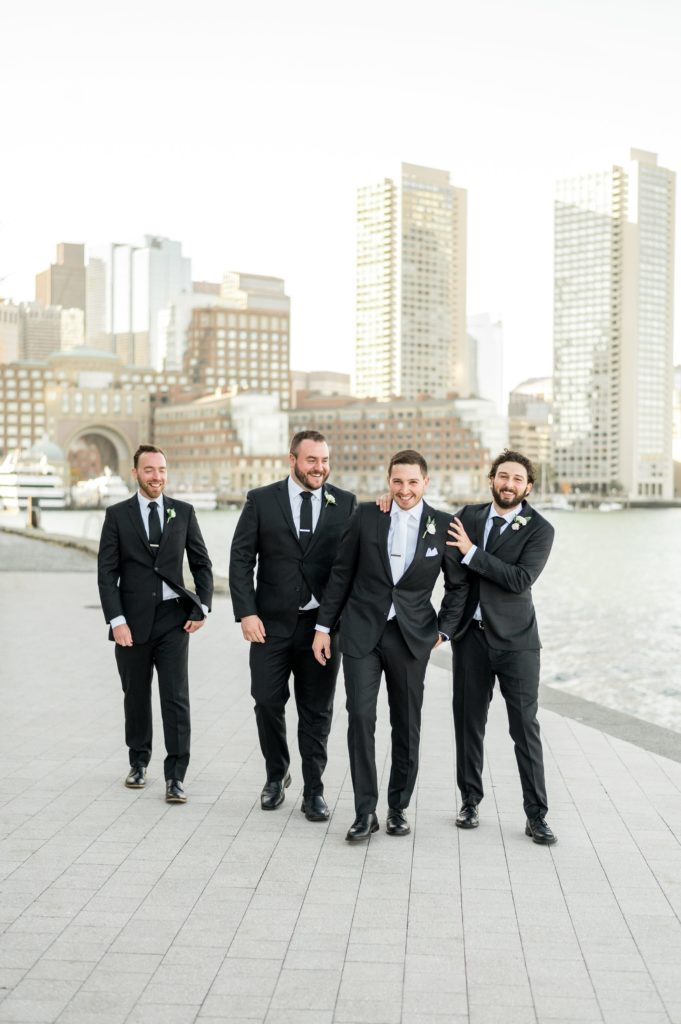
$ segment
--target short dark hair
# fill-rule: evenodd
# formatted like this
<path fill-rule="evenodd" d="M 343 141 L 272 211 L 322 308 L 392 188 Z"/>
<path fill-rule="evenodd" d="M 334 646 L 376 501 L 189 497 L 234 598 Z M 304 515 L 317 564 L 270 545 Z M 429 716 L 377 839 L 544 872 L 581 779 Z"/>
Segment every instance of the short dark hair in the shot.
<path fill-rule="evenodd" d="M 489 479 L 493 480 L 500 465 L 506 462 L 514 462 L 523 466 L 526 470 L 529 484 L 534 484 L 535 480 L 534 468 L 530 459 L 522 454 L 513 450 L 505 449 L 494 461 L 489 473 Z"/>
<path fill-rule="evenodd" d="M 290 454 L 297 455 L 301 443 L 306 440 L 310 440 L 316 443 L 326 443 L 326 437 L 321 433 L 315 430 L 303 430 L 295 434 L 291 440 L 290 447 Z"/>
<path fill-rule="evenodd" d="M 134 468 L 137 469 L 140 456 L 146 453 L 157 453 L 162 454 L 166 459 L 165 453 L 163 450 L 156 446 L 148 444 L 141 444 L 133 455 L 133 462 Z"/>
<path fill-rule="evenodd" d="M 428 467 L 425 458 L 417 451 L 408 449 L 397 452 L 391 459 L 388 468 L 388 477 L 390 477 L 392 470 L 395 465 L 418 465 L 420 468 L 424 477 L 428 476 Z"/>

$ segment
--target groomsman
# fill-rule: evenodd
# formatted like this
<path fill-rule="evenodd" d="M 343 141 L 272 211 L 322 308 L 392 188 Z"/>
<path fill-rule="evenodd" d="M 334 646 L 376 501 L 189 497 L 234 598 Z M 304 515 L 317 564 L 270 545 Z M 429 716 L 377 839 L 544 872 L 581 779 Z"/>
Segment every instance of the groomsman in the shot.
<path fill-rule="evenodd" d="M 375 759 L 375 722 L 381 675 L 385 674 L 392 731 L 392 762 L 388 791 L 387 833 L 393 836 L 406 836 L 411 830 L 406 814 L 417 778 L 424 679 L 431 651 L 454 633 L 464 608 L 469 578 L 445 543 L 450 516 L 429 506 L 423 499 L 429 481 L 426 461 L 417 451 L 405 450 L 393 455 L 387 472 L 392 504 L 389 516 L 373 503 L 362 503 L 348 526 L 317 615 L 314 651 L 319 664 L 328 666 L 333 654 L 329 632 L 340 619 L 340 641 L 347 698 L 349 758 L 355 797 L 356 817 L 345 838 L 351 842 L 366 841 L 379 827 L 376 813 L 378 786 Z M 438 617 L 431 603 L 432 590 L 442 570 L 445 581 L 445 595 Z"/>
<path fill-rule="evenodd" d="M 521 782 L 526 819 L 525 834 L 538 844 L 551 845 L 558 840 L 546 820 L 548 810 L 541 739 L 537 717 L 541 643 L 530 589 L 547 562 L 554 538 L 554 528 L 527 501 L 535 479 L 531 461 L 519 452 L 506 450 L 494 461 L 489 474 L 492 502 L 462 507 L 448 531 L 454 539 L 446 542 L 460 551 L 470 579 L 470 590 L 461 624 L 453 638 L 453 707 L 457 755 L 457 782 L 463 802 L 456 823 L 459 828 L 470 829 L 479 826 L 478 806 L 483 797 L 483 744 L 489 706 L 496 678 L 505 702 Z"/>
<path fill-rule="evenodd" d="M 238 522 L 231 549 L 229 582 L 234 614 L 250 647 L 251 689 L 260 744 L 266 767 L 266 781 L 261 794 L 261 809 L 270 811 L 281 805 L 291 781 L 285 715 L 291 673 L 298 714 L 298 744 L 302 762 L 303 786 L 302 811 L 309 821 L 325 821 L 331 816 L 324 795 L 322 777 L 327 761 L 327 742 L 331 725 L 336 678 L 339 665 L 336 639 L 332 639 L 328 667 L 324 670 L 314 659 L 311 648 L 316 616 L 343 531 L 357 504 L 354 494 L 329 485 L 329 450 L 323 434 L 311 430 L 297 433 L 291 441 L 289 459 L 290 469 L 288 478 L 250 491 Z M 257 561 L 257 584 L 252 578 Z"/>
<path fill-rule="evenodd" d="M 213 585 L 211 564 L 192 505 L 164 495 L 167 479 L 166 459 L 162 450 L 152 445 L 141 445 L 134 455 L 132 474 L 139 488 L 134 496 L 108 508 L 102 531 L 98 557 L 98 580 L 101 603 L 115 648 L 116 660 L 124 694 L 125 732 L 131 769 L 124 783 L 129 788 L 144 788 L 152 747 L 151 679 L 155 667 L 157 673 L 166 751 L 164 766 L 167 803 L 185 803 L 186 799 L 183 783 L 190 755 L 190 716 L 188 678 L 189 636 L 203 626 L 210 607 Z M 186 553 L 198 594 L 184 588 L 183 560 Z"/>

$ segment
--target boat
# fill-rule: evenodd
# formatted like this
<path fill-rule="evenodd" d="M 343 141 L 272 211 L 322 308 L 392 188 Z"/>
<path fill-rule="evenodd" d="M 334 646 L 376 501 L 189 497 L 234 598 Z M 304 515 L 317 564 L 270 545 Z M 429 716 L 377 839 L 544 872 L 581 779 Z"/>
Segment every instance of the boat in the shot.
<path fill-rule="evenodd" d="M 0 508 L 15 512 L 26 509 L 30 497 L 34 508 L 38 507 L 43 510 L 54 509 L 65 509 L 68 504 L 68 497 L 63 478 L 57 469 L 48 462 L 46 455 L 37 456 L 24 452 L 9 453 L 0 466 Z"/>
<path fill-rule="evenodd" d="M 620 511 L 624 509 L 624 505 L 622 503 L 615 501 L 602 501 L 598 506 L 598 511 L 603 512 L 611 512 Z"/>
<path fill-rule="evenodd" d="M 106 466 L 101 476 L 80 481 L 73 486 L 71 490 L 72 504 L 74 508 L 83 509 L 104 509 L 130 496 L 130 489 L 123 479 Z"/>
<path fill-rule="evenodd" d="M 574 507 L 569 502 L 567 498 L 564 494 L 554 494 L 538 500 L 531 502 L 532 506 L 540 512 L 547 511 L 561 511 L 570 512 L 574 511 Z"/>
<path fill-rule="evenodd" d="M 217 491 L 212 489 L 207 488 L 202 490 L 189 490 L 169 488 L 170 493 L 169 497 L 190 503 L 197 511 L 212 511 L 218 508 L 218 498 Z"/>

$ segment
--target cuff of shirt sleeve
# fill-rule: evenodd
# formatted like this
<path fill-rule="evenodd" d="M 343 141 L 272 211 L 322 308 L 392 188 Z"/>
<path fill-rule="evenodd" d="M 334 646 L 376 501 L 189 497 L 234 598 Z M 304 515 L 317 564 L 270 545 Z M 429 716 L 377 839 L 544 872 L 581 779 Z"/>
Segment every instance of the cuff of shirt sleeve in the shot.
<path fill-rule="evenodd" d="M 209 609 L 206 605 L 202 604 L 201 603 L 201 607 L 206 617 L 209 615 Z"/>
<path fill-rule="evenodd" d="M 315 626 L 315 630 L 326 634 L 330 634 L 330 629 L 331 628 L 317 624 Z"/>
<path fill-rule="evenodd" d="M 461 564 L 468 565 L 471 561 L 473 557 L 477 550 L 477 545 L 472 545 L 470 549 L 462 559 Z"/>
<path fill-rule="evenodd" d="M 126 624 L 126 620 L 125 616 L 121 615 L 114 618 L 110 621 L 109 625 L 113 629 L 120 625 Z"/>

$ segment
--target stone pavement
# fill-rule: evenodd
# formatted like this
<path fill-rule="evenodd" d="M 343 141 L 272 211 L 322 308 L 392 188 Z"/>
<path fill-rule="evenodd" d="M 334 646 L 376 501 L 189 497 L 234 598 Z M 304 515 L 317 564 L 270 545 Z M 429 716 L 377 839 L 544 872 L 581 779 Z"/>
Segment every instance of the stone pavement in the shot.
<path fill-rule="evenodd" d="M 384 834 L 385 802 L 379 807 L 382 828 L 367 845 L 352 847 L 342 838 L 354 815 L 345 748 L 345 715 L 340 685 L 325 790 L 334 813 L 329 825 L 308 823 L 300 813 L 300 769 L 295 756 L 285 805 L 271 814 L 258 809 L 263 772 L 248 687 L 247 652 L 225 598 L 218 599 L 208 626 L 191 641 L 193 736 L 187 806 L 165 805 L 161 750 L 157 748 L 145 791 L 126 791 L 121 693 L 98 602 L 94 572 L 11 571 L 0 573 L 2 729 L 0 819 L 0 1022 L 79 1024 L 188 1024 L 221 1020 L 233 1024 L 514 1024 L 605 1021 L 609 1024 L 681 1024 L 681 764 L 549 711 L 542 712 L 552 824 L 561 841 L 547 850 L 525 838 L 519 783 L 501 700 L 493 700 L 487 743 L 486 788 L 479 830 L 462 833 L 454 827 L 455 797 L 449 672 L 435 664 L 428 670 L 419 789 L 410 812 L 413 835 L 398 840 Z M 380 705 L 377 748 L 385 793 L 388 740 L 387 705 Z"/>

